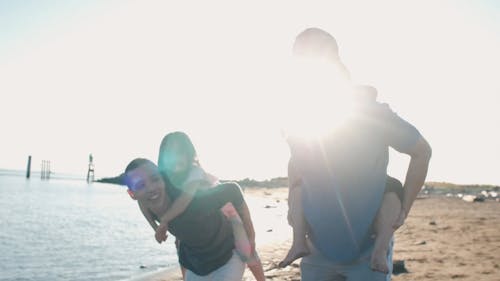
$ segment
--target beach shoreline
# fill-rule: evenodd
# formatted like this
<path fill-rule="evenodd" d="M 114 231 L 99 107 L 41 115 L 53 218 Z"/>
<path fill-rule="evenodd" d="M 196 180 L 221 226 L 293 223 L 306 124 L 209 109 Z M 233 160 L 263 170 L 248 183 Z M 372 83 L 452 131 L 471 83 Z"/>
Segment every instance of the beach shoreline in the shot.
<path fill-rule="evenodd" d="M 127 279 L 127 281 L 155 281 L 176 280 L 182 280 L 182 276 L 180 270 L 176 265 L 175 267 L 171 268 L 167 268 L 158 270 L 153 272 L 149 272 L 132 278 L 131 279 Z"/>

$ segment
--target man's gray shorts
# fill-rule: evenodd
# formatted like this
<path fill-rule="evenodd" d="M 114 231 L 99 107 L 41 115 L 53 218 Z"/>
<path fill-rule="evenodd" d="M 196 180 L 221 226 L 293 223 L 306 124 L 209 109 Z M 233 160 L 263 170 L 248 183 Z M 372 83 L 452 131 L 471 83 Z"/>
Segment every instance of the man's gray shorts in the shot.
<path fill-rule="evenodd" d="M 373 247 L 363 252 L 359 259 L 347 264 L 340 264 L 332 261 L 323 256 L 310 242 L 308 244 L 312 254 L 303 258 L 301 264 L 301 277 L 303 281 L 390 281 L 393 266 L 392 261 L 393 245 L 393 241 L 391 240 L 387 256 L 390 274 L 386 274 L 372 271 L 370 267 L 370 260 Z"/>

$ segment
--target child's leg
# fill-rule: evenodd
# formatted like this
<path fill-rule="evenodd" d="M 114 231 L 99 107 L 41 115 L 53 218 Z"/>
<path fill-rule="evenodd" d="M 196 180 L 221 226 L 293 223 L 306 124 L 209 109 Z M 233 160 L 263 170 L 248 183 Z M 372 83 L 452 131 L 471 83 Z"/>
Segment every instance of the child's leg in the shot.
<path fill-rule="evenodd" d="M 297 259 L 307 255 L 310 253 L 306 242 L 306 231 L 307 229 L 305 219 L 303 214 L 302 197 L 302 191 L 300 186 L 290 186 L 288 199 L 289 205 L 289 210 L 288 215 L 289 223 L 292 227 L 293 231 L 293 236 L 292 245 L 289 251 L 284 259 L 279 263 L 279 267 L 285 267 L 287 266 Z"/>
<path fill-rule="evenodd" d="M 376 217 L 374 226 L 376 234 L 375 244 L 371 259 L 371 266 L 372 270 L 388 273 L 387 254 L 388 248 L 394 232 L 393 226 L 399 216 L 401 208 L 401 201 L 395 192 L 389 192 L 384 194 L 383 202 Z"/>
<path fill-rule="evenodd" d="M 244 226 L 242 221 L 239 215 L 234 207 L 230 202 L 224 206 L 221 210 L 226 217 L 227 217 L 230 222 L 232 227 L 235 244 L 235 248 L 238 253 L 245 262 L 251 258 L 252 251 L 250 242 Z"/>
<path fill-rule="evenodd" d="M 235 242 L 235 246 L 236 250 L 243 260 L 247 263 L 250 270 L 256 279 L 258 281 L 265 281 L 265 277 L 263 268 L 259 258 L 256 252 L 252 253 L 252 247 L 247 234 L 245 228 L 239 215 L 234 207 L 231 203 L 227 203 L 221 210 L 231 223 Z"/>
<path fill-rule="evenodd" d="M 265 281 L 265 276 L 262 264 L 256 252 L 254 252 L 252 256 L 248 262 L 247 263 L 248 267 L 257 281 Z"/>

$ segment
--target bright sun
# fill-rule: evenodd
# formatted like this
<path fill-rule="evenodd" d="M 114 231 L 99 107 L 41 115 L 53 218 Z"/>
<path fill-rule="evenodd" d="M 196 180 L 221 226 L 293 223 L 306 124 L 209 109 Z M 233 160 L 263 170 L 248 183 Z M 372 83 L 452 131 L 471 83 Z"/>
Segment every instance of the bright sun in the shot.
<path fill-rule="evenodd" d="M 326 133 L 345 121 L 351 111 L 352 103 L 352 99 L 350 93 L 350 82 L 334 64 L 309 60 L 295 59 L 288 70 L 289 78 L 287 82 L 288 87 L 287 106 L 285 113 L 283 124 L 283 128 L 285 135 L 290 136 L 291 135 L 303 138 L 314 138 Z"/>

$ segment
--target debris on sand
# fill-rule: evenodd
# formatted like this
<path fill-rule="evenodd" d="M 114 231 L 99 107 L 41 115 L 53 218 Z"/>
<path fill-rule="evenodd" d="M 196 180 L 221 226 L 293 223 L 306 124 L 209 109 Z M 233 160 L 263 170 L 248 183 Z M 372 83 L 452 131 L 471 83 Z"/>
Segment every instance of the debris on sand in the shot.
<path fill-rule="evenodd" d="M 403 260 L 394 260 L 393 263 L 393 275 L 397 275 L 406 273 L 410 272 L 406 269 L 405 265 L 405 261 Z"/>
<path fill-rule="evenodd" d="M 461 199 L 467 202 L 483 202 L 485 201 L 485 197 L 483 196 L 477 195 L 464 195 Z"/>

